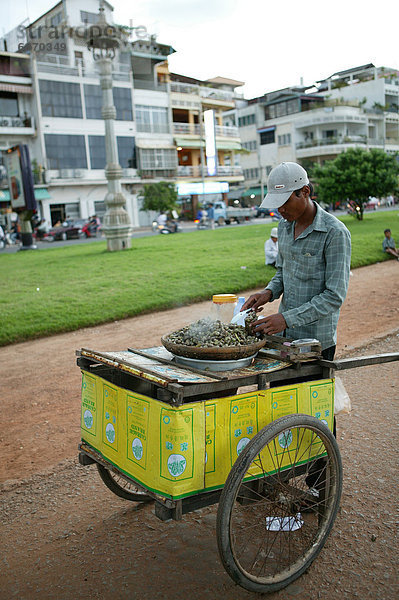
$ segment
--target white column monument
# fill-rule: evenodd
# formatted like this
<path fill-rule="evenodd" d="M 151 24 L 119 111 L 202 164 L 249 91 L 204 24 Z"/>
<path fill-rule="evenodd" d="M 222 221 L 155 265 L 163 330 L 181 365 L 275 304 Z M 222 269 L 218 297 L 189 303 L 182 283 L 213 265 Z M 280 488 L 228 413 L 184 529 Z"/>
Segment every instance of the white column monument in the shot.
<path fill-rule="evenodd" d="M 114 127 L 114 121 L 116 117 L 116 110 L 113 102 L 112 85 L 112 61 L 115 56 L 115 50 L 120 47 L 121 35 L 117 28 L 107 24 L 105 19 L 103 3 L 100 3 L 98 24 L 90 27 L 91 36 L 87 46 L 93 53 L 93 57 L 98 66 L 103 97 L 102 116 L 105 122 L 106 165 L 105 170 L 107 181 L 108 191 L 105 197 L 105 202 L 107 209 L 103 219 L 102 229 L 106 238 L 108 251 L 115 251 L 131 248 L 131 233 L 132 229 L 129 216 L 125 208 L 126 199 L 122 191 L 120 180 L 122 176 L 122 169 L 118 161 L 117 145 Z"/>

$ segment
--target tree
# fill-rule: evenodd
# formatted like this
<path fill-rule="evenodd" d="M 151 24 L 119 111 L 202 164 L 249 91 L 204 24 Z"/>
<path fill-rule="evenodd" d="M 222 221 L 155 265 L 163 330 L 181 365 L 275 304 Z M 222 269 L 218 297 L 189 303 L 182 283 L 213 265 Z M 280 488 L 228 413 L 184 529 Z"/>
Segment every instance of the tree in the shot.
<path fill-rule="evenodd" d="M 359 220 L 363 220 L 364 205 L 368 202 L 369 196 L 382 197 L 394 192 L 398 186 L 399 164 L 396 156 L 386 154 L 383 150 L 377 149 L 366 150 L 358 148 L 352 148 L 337 156 L 334 160 L 328 161 L 322 166 L 315 167 L 313 174 L 317 187 L 318 198 L 328 204 L 349 200 L 355 209 L 355 215 Z"/>
<path fill-rule="evenodd" d="M 160 213 L 169 212 L 176 209 L 178 195 L 174 184 L 163 181 L 156 183 L 144 185 L 144 198 L 141 210 L 146 211 L 152 210 Z"/>

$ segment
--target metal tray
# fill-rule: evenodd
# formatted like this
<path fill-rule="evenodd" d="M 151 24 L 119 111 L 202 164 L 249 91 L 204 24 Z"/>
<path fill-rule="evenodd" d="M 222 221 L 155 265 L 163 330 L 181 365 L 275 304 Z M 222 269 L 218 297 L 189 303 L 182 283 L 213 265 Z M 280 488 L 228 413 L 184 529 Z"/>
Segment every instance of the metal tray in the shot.
<path fill-rule="evenodd" d="M 176 356 L 181 356 L 195 359 L 221 361 L 236 360 L 249 357 L 255 355 L 265 344 L 265 340 L 260 340 L 252 344 L 243 346 L 219 347 L 196 347 L 173 343 L 169 341 L 167 335 L 161 338 L 162 345 L 169 351 Z"/>
<path fill-rule="evenodd" d="M 252 356 L 235 360 L 205 360 L 189 358 L 181 356 L 175 356 L 175 362 L 178 364 L 187 366 L 203 370 L 208 369 L 211 371 L 226 371 L 249 366 L 256 354 L 252 355 Z"/>

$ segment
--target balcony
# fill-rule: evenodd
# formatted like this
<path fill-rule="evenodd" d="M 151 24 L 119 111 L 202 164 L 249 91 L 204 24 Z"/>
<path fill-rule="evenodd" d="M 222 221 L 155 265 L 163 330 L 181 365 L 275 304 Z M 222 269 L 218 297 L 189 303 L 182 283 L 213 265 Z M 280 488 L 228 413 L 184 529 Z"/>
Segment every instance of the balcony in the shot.
<path fill-rule="evenodd" d="M 200 134 L 200 126 L 201 125 L 197 124 L 174 122 L 173 125 L 173 133 L 175 134 L 186 135 L 194 135 L 199 136 Z"/>
<path fill-rule="evenodd" d="M 33 135 L 35 134 L 35 125 L 34 118 L 32 117 L 23 118 L 18 116 L 0 116 L 0 134 Z"/>
<path fill-rule="evenodd" d="M 183 123 L 173 122 L 173 133 L 181 135 L 200 135 L 200 124 Z M 238 127 L 232 126 L 223 126 L 215 125 L 215 133 L 217 137 L 232 137 L 240 139 Z"/>
<path fill-rule="evenodd" d="M 192 84 L 188 84 L 177 82 L 170 82 L 170 88 L 171 92 L 195 95 L 199 96 L 204 99 L 209 99 L 228 102 L 229 103 L 233 103 L 235 96 L 234 92 L 229 91 L 225 90 Z"/>
<path fill-rule="evenodd" d="M 134 77 L 134 88 L 154 91 L 167 92 L 167 84 L 165 83 L 158 83 L 151 80 L 147 80 Z"/>
<path fill-rule="evenodd" d="M 50 73 L 60 75 L 79 77 L 85 77 L 93 79 L 99 79 L 99 74 L 97 70 L 85 67 L 80 64 L 77 66 L 69 66 L 69 59 L 65 57 L 53 55 L 48 55 L 46 58 L 46 62 L 37 62 L 37 71 L 43 73 Z M 118 81 L 130 81 L 130 73 L 126 72 L 113 70 L 112 75 L 113 80 Z M 51 60 L 55 57 L 58 60 Z"/>
<path fill-rule="evenodd" d="M 360 136 L 349 136 L 342 138 L 328 138 L 318 139 L 300 142 L 295 145 L 297 149 L 311 148 L 312 147 L 333 145 L 340 144 L 367 144 L 367 137 L 362 135 Z"/>
<path fill-rule="evenodd" d="M 296 129 L 305 129 L 314 126 L 341 123 L 366 123 L 367 119 L 365 113 L 362 109 L 352 106 L 344 105 L 330 107 L 318 108 L 302 112 L 300 118 L 298 118 L 295 124 Z"/>
<path fill-rule="evenodd" d="M 179 165 L 177 168 L 177 176 L 182 177 L 199 178 L 203 176 L 208 178 L 208 174 L 206 168 L 203 168 L 201 174 L 201 166 L 189 166 Z M 243 169 L 239 166 L 225 166 L 219 165 L 217 168 L 217 172 L 215 176 L 220 177 L 239 177 L 243 176 Z"/>
<path fill-rule="evenodd" d="M 300 142 L 296 144 L 297 158 L 306 158 L 316 156 L 322 156 L 338 154 L 346 150 L 346 147 L 351 146 L 355 147 L 359 146 L 369 148 L 377 147 L 378 148 L 383 148 L 388 146 L 399 145 L 399 139 L 395 138 L 371 138 L 364 136 L 347 136 L 349 137 L 338 138 L 318 139 L 305 142 Z"/>

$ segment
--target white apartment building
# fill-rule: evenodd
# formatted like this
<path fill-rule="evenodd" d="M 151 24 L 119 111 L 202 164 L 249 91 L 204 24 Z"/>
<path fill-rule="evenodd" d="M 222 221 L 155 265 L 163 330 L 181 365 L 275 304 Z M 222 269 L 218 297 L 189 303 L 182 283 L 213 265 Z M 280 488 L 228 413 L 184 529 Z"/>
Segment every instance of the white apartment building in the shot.
<path fill-rule="evenodd" d="M 388 153 L 399 153 L 399 71 L 384 67 L 376 68 L 372 63 L 334 74 L 310 87 L 294 87 L 276 91 L 251 100 L 225 115 L 225 120 L 235 120 L 239 127 L 243 147 L 254 138 L 258 144 L 249 146 L 250 154 L 240 156 L 248 192 L 255 196 L 258 204 L 261 199 L 261 177 L 265 183 L 270 169 L 283 161 L 293 161 L 301 163 L 305 168 L 334 158 L 349 147 L 382 148 Z"/>
<path fill-rule="evenodd" d="M 15 54 L 26 62 L 23 82 L 9 73 L 7 83 L 0 77 L 0 117 L 27 112 L 32 127 L 19 126 L 14 135 L 0 125 L 0 143 L 4 149 L 27 139 L 34 164 L 36 183 L 43 191 L 36 193 L 41 213 L 49 225 L 66 218 L 86 218 L 94 214 L 102 216 L 106 209 L 104 201 L 107 189 L 104 167 L 106 162 L 105 151 L 104 122 L 101 115 L 102 92 L 94 59 L 87 47 L 88 35 L 87 28 L 97 23 L 99 0 L 86 0 L 84 6 L 77 0 L 62 0 L 25 29 L 21 27 L 7 37 L 8 45 L 14 44 L 13 50 L 23 49 L 27 54 Z M 202 181 L 208 178 L 197 171 L 199 147 L 206 145 L 200 135 L 199 116 L 204 108 L 213 108 L 217 114 L 217 146 L 220 151 L 217 179 L 232 182 L 243 181 L 242 171 L 233 152 L 241 148 L 238 128 L 223 127 L 222 111 L 234 107 L 234 88 L 243 83 L 219 78 L 189 86 L 175 82 L 179 77 L 169 73 L 167 57 L 175 51 L 171 46 L 159 43 L 141 27 L 128 31 L 130 36 L 127 42 L 117 53 L 113 61 L 113 96 L 116 109 L 115 131 L 120 164 L 123 169 L 122 189 L 126 198 L 126 207 L 134 227 L 149 224 L 153 215 L 140 211 L 143 183 L 164 180 Z M 112 6 L 104 1 L 105 18 L 110 25 L 114 24 Z M 2 105 L 1 84 L 21 87 L 3 89 L 3 95 L 8 96 Z M 10 93 L 18 106 L 11 107 Z M 0 195 L 8 197 L 5 189 Z"/>

